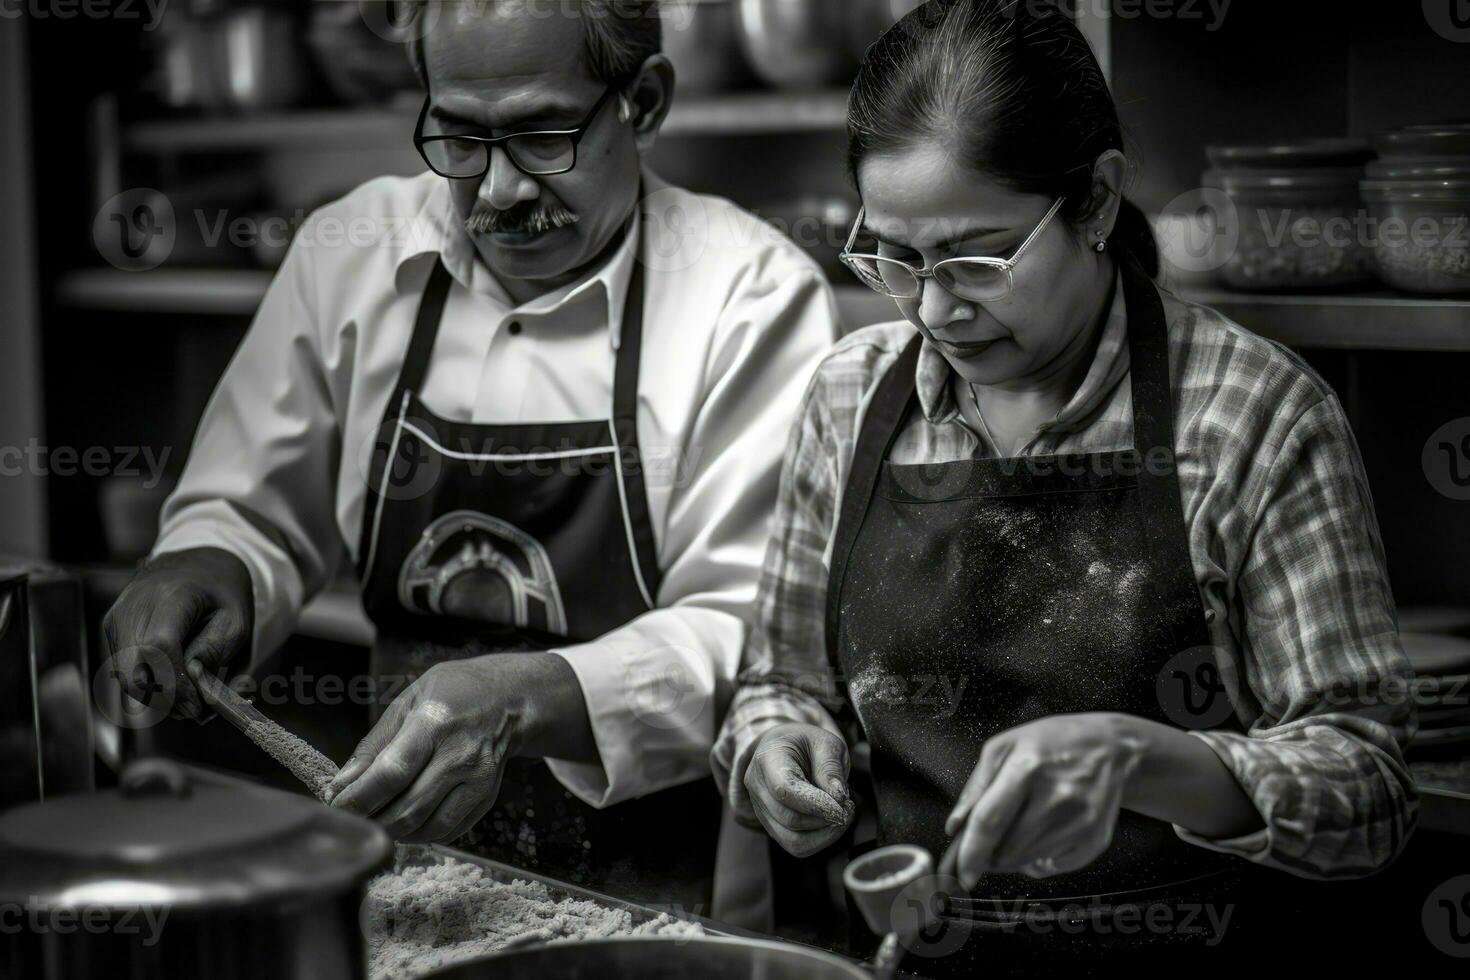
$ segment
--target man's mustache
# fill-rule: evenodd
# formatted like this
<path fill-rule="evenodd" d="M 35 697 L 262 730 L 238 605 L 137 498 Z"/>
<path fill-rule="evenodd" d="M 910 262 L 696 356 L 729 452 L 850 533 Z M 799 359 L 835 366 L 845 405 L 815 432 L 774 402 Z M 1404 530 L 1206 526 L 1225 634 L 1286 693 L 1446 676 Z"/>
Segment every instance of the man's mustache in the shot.
<path fill-rule="evenodd" d="M 537 235 L 555 229 L 575 224 L 580 220 L 578 216 L 561 206 L 547 206 L 529 203 L 506 210 L 501 210 L 489 207 L 477 207 L 464 222 L 466 230 L 473 235 L 492 233 L 511 233 Z"/>

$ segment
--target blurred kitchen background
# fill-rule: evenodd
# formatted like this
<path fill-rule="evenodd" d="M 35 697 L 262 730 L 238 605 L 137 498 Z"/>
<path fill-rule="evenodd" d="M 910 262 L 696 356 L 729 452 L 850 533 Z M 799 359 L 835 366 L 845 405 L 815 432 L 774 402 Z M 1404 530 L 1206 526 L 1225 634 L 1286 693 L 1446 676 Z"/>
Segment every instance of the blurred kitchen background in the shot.
<path fill-rule="evenodd" d="M 0 555 L 60 566 L 79 577 L 95 660 L 96 622 L 152 542 L 159 507 L 184 460 L 198 418 L 302 216 L 371 176 L 422 171 L 410 138 L 421 95 L 395 35 L 393 5 L 353 0 L 171 0 L 160 10 L 139 0 L 27 0 L 6 4 L 0 42 L 0 447 L 49 447 L 52 473 L 26 466 L 0 483 Z M 1319 218 L 1360 211 L 1448 220 L 1470 211 L 1470 29 L 1418 2 L 1378 3 L 1361 19 L 1353 6 L 1241 0 L 1218 2 L 1069 1 L 1111 79 L 1139 170 L 1131 196 L 1160 223 L 1173 285 L 1301 351 L 1337 390 L 1357 432 L 1373 486 L 1396 593 L 1424 671 L 1470 672 L 1470 492 L 1431 473 L 1432 435 L 1470 412 L 1470 246 L 1412 253 L 1263 242 L 1243 228 L 1237 249 L 1217 263 L 1192 247 L 1217 231 L 1211 201 Z M 845 92 L 867 44 L 915 0 L 666 0 L 666 49 L 679 70 L 679 96 L 652 163 L 670 181 L 728 197 L 769 217 L 809 249 L 834 278 L 848 329 L 894 316 L 890 303 L 858 286 L 835 262 L 857 204 L 843 171 Z M 370 634 L 349 586 L 316 599 L 299 626 L 304 658 L 354 654 Z M 95 227 L 120 193 L 132 214 L 173 212 L 171 249 L 155 269 L 129 271 L 157 256 L 115 254 Z M 113 465 L 62 476 L 57 447 L 104 447 Z M 1464 757 L 1470 719 L 1458 718 L 1454 736 L 1423 746 L 1426 760 Z M 239 217 L 264 234 L 249 242 L 230 233 Z M 321 734 L 321 748 L 339 759 L 348 750 Z M 146 471 L 147 455 L 164 463 L 161 481 Z"/>

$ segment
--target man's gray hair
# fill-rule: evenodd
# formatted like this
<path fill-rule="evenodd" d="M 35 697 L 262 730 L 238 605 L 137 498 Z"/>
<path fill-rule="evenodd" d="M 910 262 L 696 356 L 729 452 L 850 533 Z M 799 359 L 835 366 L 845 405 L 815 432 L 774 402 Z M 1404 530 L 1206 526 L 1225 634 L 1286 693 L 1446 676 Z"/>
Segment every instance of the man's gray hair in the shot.
<path fill-rule="evenodd" d="M 429 3 L 469 5 L 480 12 L 493 3 L 519 3 L 530 14 L 540 16 L 578 16 L 582 21 L 589 69 L 595 78 L 609 85 L 624 85 L 635 75 L 646 59 L 662 50 L 662 24 L 658 0 L 406 0 L 407 7 L 422 7 Z M 407 41 L 408 53 L 421 83 L 428 88 L 422 33 L 414 30 Z M 420 10 L 417 16 L 425 18 L 426 12 Z M 408 23 L 411 19 L 406 16 L 400 19 Z"/>

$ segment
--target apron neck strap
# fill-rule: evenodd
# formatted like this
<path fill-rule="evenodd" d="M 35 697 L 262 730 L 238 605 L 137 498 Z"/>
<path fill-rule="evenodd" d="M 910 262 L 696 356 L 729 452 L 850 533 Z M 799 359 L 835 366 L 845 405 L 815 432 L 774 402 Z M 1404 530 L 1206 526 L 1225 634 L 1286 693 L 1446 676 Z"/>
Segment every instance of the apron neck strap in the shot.
<path fill-rule="evenodd" d="M 902 427 L 902 421 L 914 396 L 917 365 L 924 337 L 916 332 L 897 360 L 882 377 L 869 404 L 857 438 L 847 480 L 841 498 L 830 561 L 825 613 L 825 638 L 829 661 L 839 673 L 838 652 L 840 601 L 850 555 L 863 525 L 883 462 Z"/>
<path fill-rule="evenodd" d="M 398 379 L 398 391 L 419 391 L 424 381 L 453 279 L 441 259 L 436 256 L 432 270 L 417 311 L 415 324 Z M 396 404 L 398 398 L 390 399 L 390 404 Z"/>
<path fill-rule="evenodd" d="M 1156 287 L 1129 251 L 1120 248 L 1116 254 L 1120 268 L 1125 301 L 1135 449 L 1145 461 L 1152 452 L 1157 460 L 1167 453 L 1167 471 L 1173 474 L 1174 446 L 1173 402 L 1169 371 L 1169 348 L 1165 312 Z"/>

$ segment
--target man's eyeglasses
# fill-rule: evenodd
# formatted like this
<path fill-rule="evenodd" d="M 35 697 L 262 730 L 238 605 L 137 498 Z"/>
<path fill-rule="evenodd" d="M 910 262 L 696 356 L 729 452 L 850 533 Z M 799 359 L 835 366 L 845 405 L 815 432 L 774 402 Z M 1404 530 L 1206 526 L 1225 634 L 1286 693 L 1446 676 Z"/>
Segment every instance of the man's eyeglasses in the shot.
<path fill-rule="evenodd" d="M 861 209 L 840 259 L 866 286 L 895 300 L 911 300 L 921 297 L 924 279 L 933 278 L 945 289 L 960 298 L 976 302 L 994 302 L 1007 298 L 1013 287 L 1013 270 L 1025 251 L 1039 236 L 1062 206 L 1064 199 L 1058 199 L 1031 233 L 1008 259 L 964 256 L 942 260 L 926 271 L 900 259 L 853 251 L 865 219 L 865 209 Z"/>
<path fill-rule="evenodd" d="M 475 179 L 483 177 L 489 170 L 492 147 L 502 146 L 511 162 L 526 175 L 548 176 L 567 173 L 576 166 L 578 145 L 602 108 L 616 93 L 616 88 L 610 85 L 579 124 L 572 129 L 522 132 L 494 137 L 425 133 L 425 126 L 429 119 L 429 98 L 425 100 L 415 128 L 414 145 L 433 172 L 448 178 Z"/>

